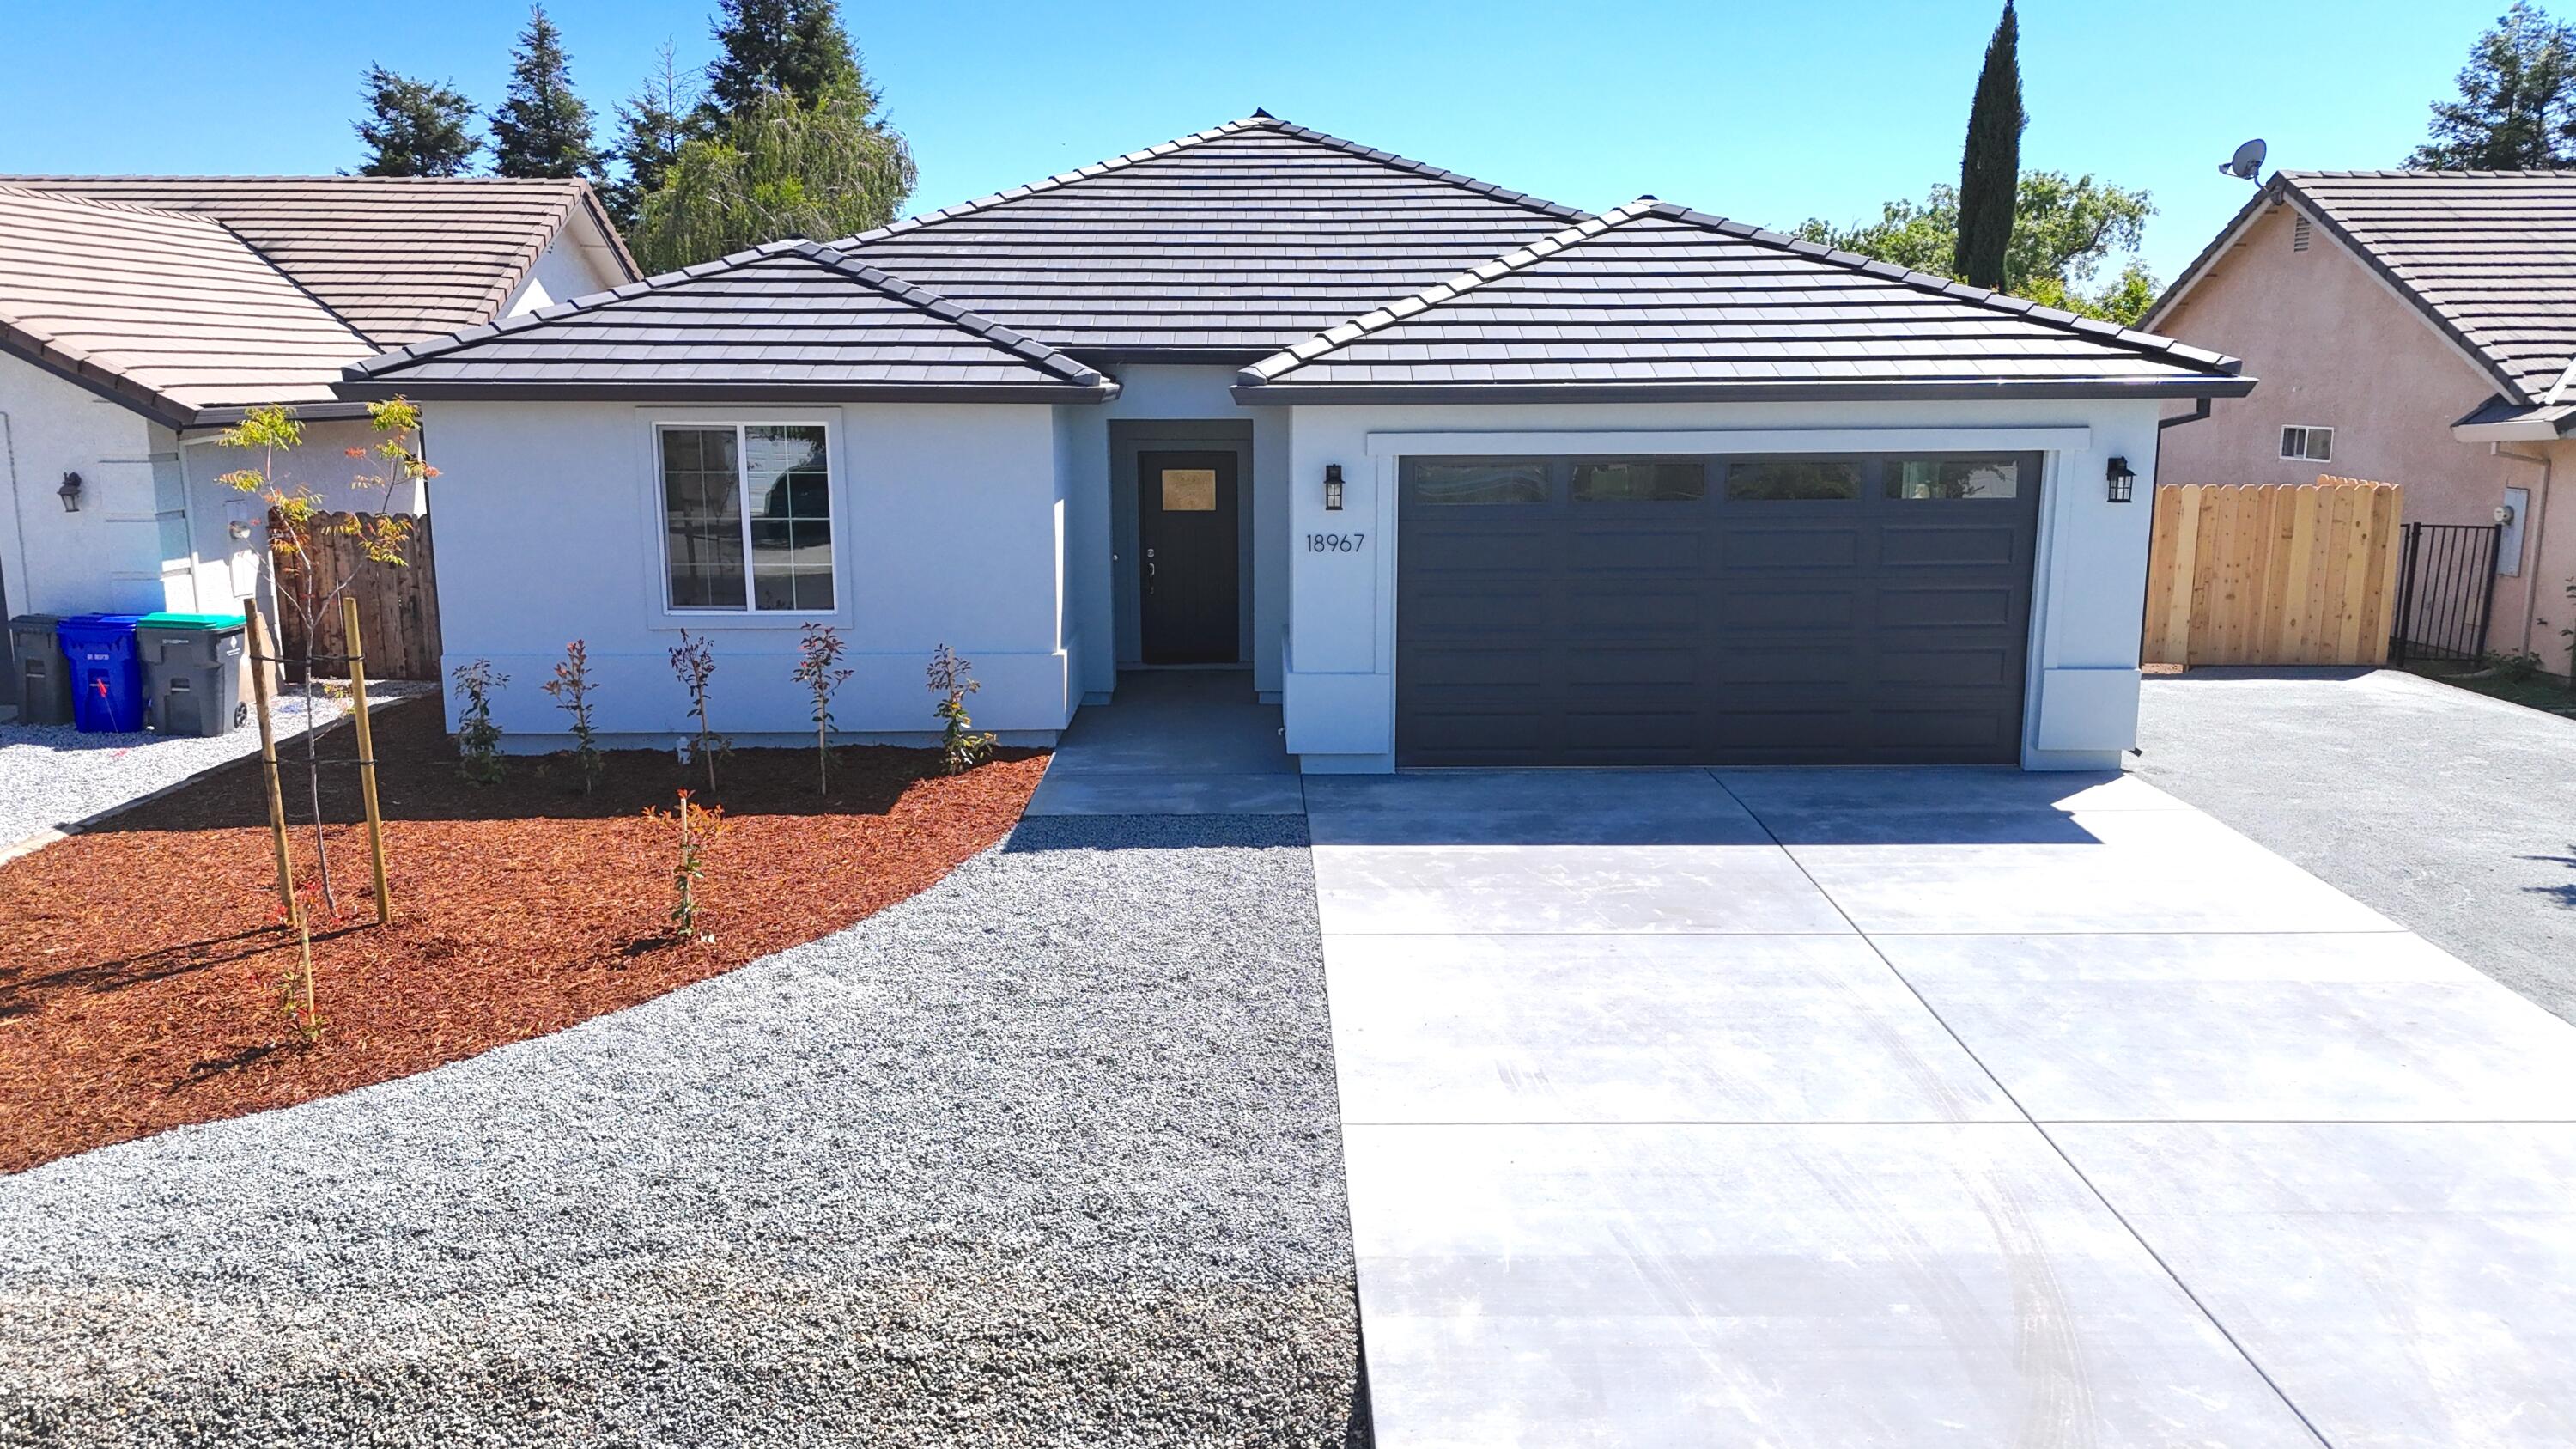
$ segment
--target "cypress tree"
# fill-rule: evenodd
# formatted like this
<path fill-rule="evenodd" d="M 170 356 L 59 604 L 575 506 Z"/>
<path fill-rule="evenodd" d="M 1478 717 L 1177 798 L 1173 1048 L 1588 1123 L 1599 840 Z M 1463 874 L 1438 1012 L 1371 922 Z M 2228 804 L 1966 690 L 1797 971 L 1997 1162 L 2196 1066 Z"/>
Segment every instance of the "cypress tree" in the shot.
<path fill-rule="evenodd" d="M 496 174 L 511 177 L 573 178 L 598 176 L 603 158 L 593 141 L 591 108 L 572 90 L 560 33 L 540 6 L 533 6 L 527 27 L 518 38 L 507 99 L 490 117 Z"/>
<path fill-rule="evenodd" d="M 368 115 L 354 123 L 354 130 L 370 151 L 356 174 L 380 177 L 451 176 L 464 174 L 483 145 L 469 130 L 475 111 L 465 97 L 450 86 L 405 77 L 372 64 L 366 74 L 363 93 Z"/>
<path fill-rule="evenodd" d="M 1958 199 L 1959 219 L 1953 273 L 1974 286 L 2002 288 L 2019 184 L 2018 150 L 2025 123 L 2017 61 L 2017 22 L 2012 0 L 2008 0 L 1991 39 L 1976 88 L 1964 146 Z"/>

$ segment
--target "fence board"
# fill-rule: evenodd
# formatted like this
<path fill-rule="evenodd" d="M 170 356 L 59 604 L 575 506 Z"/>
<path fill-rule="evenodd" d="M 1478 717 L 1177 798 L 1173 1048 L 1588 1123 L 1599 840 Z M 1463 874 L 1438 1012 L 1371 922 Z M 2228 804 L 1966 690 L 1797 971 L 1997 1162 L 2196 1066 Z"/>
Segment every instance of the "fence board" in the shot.
<path fill-rule="evenodd" d="M 305 649 L 303 611 L 284 601 L 309 588 L 312 597 L 324 597 L 344 580 L 358 603 L 370 678 L 437 681 L 441 648 L 436 608 L 434 548 L 427 516 L 412 519 L 413 531 L 402 551 L 409 566 L 397 567 L 368 561 L 358 541 L 327 526 L 348 523 L 356 514 L 324 515 L 311 540 L 312 576 L 308 581 L 293 556 L 277 554 L 281 645 L 286 658 L 300 658 Z M 345 632 L 337 605 L 323 609 L 312 647 L 317 657 L 345 654 Z"/>
<path fill-rule="evenodd" d="M 2385 662 L 2392 628 L 2401 535 L 2402 489 L 2395 485 L 2327 477 L 2312 485 L 2179 485 L 2156 489 L 2142 655 L 2148 662 L 2170 664 L 2376 664 Z"/>

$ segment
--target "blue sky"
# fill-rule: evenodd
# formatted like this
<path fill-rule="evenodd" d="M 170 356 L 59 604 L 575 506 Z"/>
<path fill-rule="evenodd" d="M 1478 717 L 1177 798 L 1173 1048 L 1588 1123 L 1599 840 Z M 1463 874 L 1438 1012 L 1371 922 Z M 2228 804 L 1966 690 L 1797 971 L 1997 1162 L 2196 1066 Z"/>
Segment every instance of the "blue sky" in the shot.
<path fill-rule="evenodd" d="M 1598 209 L 1647 193 L 1767 225 L 1874 215 L 1879 202 L 1955 176 L 1967 101 L 1997 2 L 1630 3 L 1342 4 L 845 3 L 845 16 L 920 164 L 913 210 L 971 198 L 1266 108 L 1289 119 L 1577 206 Z M 2146 257 L 2169 280 L 2249 191 L 2214 170 L 2240 140 L 2261 135 L 2283 167 L 2360 168 L 2394 165 L 2422 135 L 2427 111 L 2506 0 L 2030 0 L 2022 8 L 2026 167 L 2092 172 L 2154 193 Z M 0 171 L 315 173 L 352 166 L 359 151 L 348 127 L 366 63 L 453 81 L 486 107 L 499 99 L 523 0 L 136 3 L 0 0 L 12 42 L 12 83 L 0 92 Z M 643 76 L 666 35 L 698 64 L 710 54 L 706 0 L 556 0 L 579 86 L 603 114 Z"/>

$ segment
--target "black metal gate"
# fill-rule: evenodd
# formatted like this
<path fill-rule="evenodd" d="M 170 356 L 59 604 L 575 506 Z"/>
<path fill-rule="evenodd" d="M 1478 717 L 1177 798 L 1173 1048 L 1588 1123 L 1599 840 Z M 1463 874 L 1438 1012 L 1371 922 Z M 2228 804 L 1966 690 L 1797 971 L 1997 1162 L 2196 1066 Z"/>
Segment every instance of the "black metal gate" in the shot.
<path fill-rule="evenodd" d="M 2477 660 L 2483 656 L 2494 596 L 2502 531 L 2499 525 L 2446 525 L 2411 523 L 2404 525 L 2390 662 L 2401 665 L 2412 659 Z"/>

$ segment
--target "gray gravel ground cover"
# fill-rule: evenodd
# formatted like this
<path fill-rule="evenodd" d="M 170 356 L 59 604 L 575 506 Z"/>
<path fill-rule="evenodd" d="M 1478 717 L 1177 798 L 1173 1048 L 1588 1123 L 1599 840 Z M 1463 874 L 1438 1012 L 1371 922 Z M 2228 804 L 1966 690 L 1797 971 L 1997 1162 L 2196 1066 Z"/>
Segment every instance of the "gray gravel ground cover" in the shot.
<path fill-rule="evenodd" d="M 1341 1445 L 1357 1421 L 1355 1295 L 1311 869 L 1297 817 L 1032 819 L 933 889 L 850 930 L 574 1029 L 338 1098 L 120 1145 L 0 1180 L 0 1442 L 15 1444 Z"/>
<path fill-rule="evenodd" d="M 2576 1022 L 2576 722 L 2398 671 L 2196 669 L 2185 675 L 2145 680 L 2136 772 L 2436 943 L 2548 1010 Z"/>
<path fill-rule="evenodd" d="M 84 735 L 69 725 L 42 726 L 0 723 L 0 849 L 132 802 L 259 749 L 258 729 L 247 726 L 216 737 L 165 736 L 147 732 Z M 279 698 L 272 722 L 281 742 L 304 732 L 304 705 L 299 692 Z M 434 684 L 371 683 L 368 698 L 382 703 L 436 691 Z M 347 713 L 345 700 L 318 697 L 313 718 L 326 727 Z"/>

